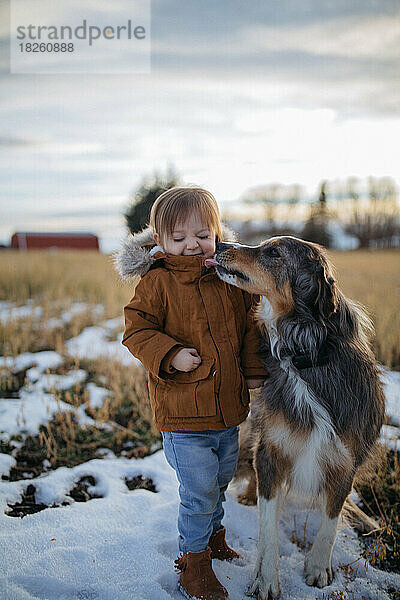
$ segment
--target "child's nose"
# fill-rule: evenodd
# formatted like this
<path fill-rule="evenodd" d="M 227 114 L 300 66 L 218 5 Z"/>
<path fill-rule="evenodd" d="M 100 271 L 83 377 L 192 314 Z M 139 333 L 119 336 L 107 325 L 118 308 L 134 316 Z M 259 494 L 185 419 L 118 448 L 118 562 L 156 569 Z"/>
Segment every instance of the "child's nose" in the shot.
<path fill-rule="evenodd" d="M 193 249 L 197 247 L 198 245 L 198 243 L 196 239 L 194 238 L 190 239 L 188 239 L 187 244 L 187 248 L 189 249 Z"/>

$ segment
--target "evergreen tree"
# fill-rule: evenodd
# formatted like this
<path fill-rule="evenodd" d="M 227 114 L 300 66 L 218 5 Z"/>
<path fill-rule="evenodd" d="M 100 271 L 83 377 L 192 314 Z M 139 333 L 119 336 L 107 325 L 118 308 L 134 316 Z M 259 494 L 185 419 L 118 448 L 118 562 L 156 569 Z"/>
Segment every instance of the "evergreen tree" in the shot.
<path fill-rule="evenodd" d="M 173 167 L 169 167 L 164 175 L 156 172 L 150 177 L 145 177 L 140 184 L 137 190 L 131 193 L 129 199 L 129 204 L 124 214 L 126 224 L 131 233 L 138 232 L 148 224 L 152 205 L 159 195 L 167 189 L 179 184 L 179 178 Z"/>
<path fill-rule="evenodd" d="M 305 240 L 317 243 L 329 248 L 331 244 L 331 235 L 328 228 L 329 218 L 329 212 L 327 208 L 327 196 L 326 194 L 327 182 L 323 181 L 321 184 L 318 200 L 311 205 L 309 217 L 305 224 L 302 232 L 302 236 Z"/>

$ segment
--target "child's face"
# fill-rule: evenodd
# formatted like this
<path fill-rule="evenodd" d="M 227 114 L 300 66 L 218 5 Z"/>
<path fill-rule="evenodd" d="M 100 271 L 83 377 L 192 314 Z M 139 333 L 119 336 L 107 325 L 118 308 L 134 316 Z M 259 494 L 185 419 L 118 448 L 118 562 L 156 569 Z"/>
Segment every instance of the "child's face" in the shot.
<path fill-rule="evenodd" d="M 202 255 L 207 258 L 212 257 L 215 253 L 215 232 L 209 229 L 197 214 L 193 214 L 185 222 L 179 221 L 176 222 L 172 235 L 165 234 L 161 239 L 156 233 L 154 237 L 156 243 L 161 245 L 166 253 L 174 255 Z"/>

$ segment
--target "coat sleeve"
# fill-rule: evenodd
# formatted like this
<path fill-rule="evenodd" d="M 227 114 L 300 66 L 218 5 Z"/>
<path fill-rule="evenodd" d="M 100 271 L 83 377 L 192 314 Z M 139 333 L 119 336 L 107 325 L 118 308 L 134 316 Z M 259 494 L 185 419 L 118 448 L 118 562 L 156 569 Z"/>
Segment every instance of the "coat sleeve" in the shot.
<path fill-rule="evenodd" d="M 140 360 L 147 371 L 161 378 L 166 374 L 163 369 L 166 365 L 163 358 L 170 359 L 177 353 L 173 349 L 177 351 L 184 346 L 177 341 L 163 332 L 164 308 L 153 277 L 144 276 L 136 286 L 134 296 L 124 310 L 125 327 L 122 342 L 136 358 Z M 171 368 L 169 372 L 175 369 Z"/>
<path fill-rule="evenodd" d="M 260 296 L 243 292 L 246 308 L 246 329 L 241 348 L 241 363 L 244 374 L 246 378 L 261 378 L 265 379 L 268 375 L 263 362 L 260 351 L 261 338 L 261 334 L 254 317 L 254 309 L 260 300 Z"/>

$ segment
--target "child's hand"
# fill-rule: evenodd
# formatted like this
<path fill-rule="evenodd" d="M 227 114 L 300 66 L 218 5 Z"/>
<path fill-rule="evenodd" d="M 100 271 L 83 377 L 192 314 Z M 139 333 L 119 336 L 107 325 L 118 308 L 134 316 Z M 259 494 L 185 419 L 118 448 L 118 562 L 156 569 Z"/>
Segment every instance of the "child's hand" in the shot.
<path fill-rule="evenodd" d="M 260 387 L 263 385 L 264 381 L 263 379 L 246 379 L 246 381 L 248 389 L 255 389 Z"/>
<path fill-rule="evenodd" d="M 192 348 L 184 348 L 179 351 L 171 361 L 171 365 L 176 369 L 180 371 L 189 372 L 193 370 L 199 366 L 201 362 L 201 358 L 196 349 Z"/>

